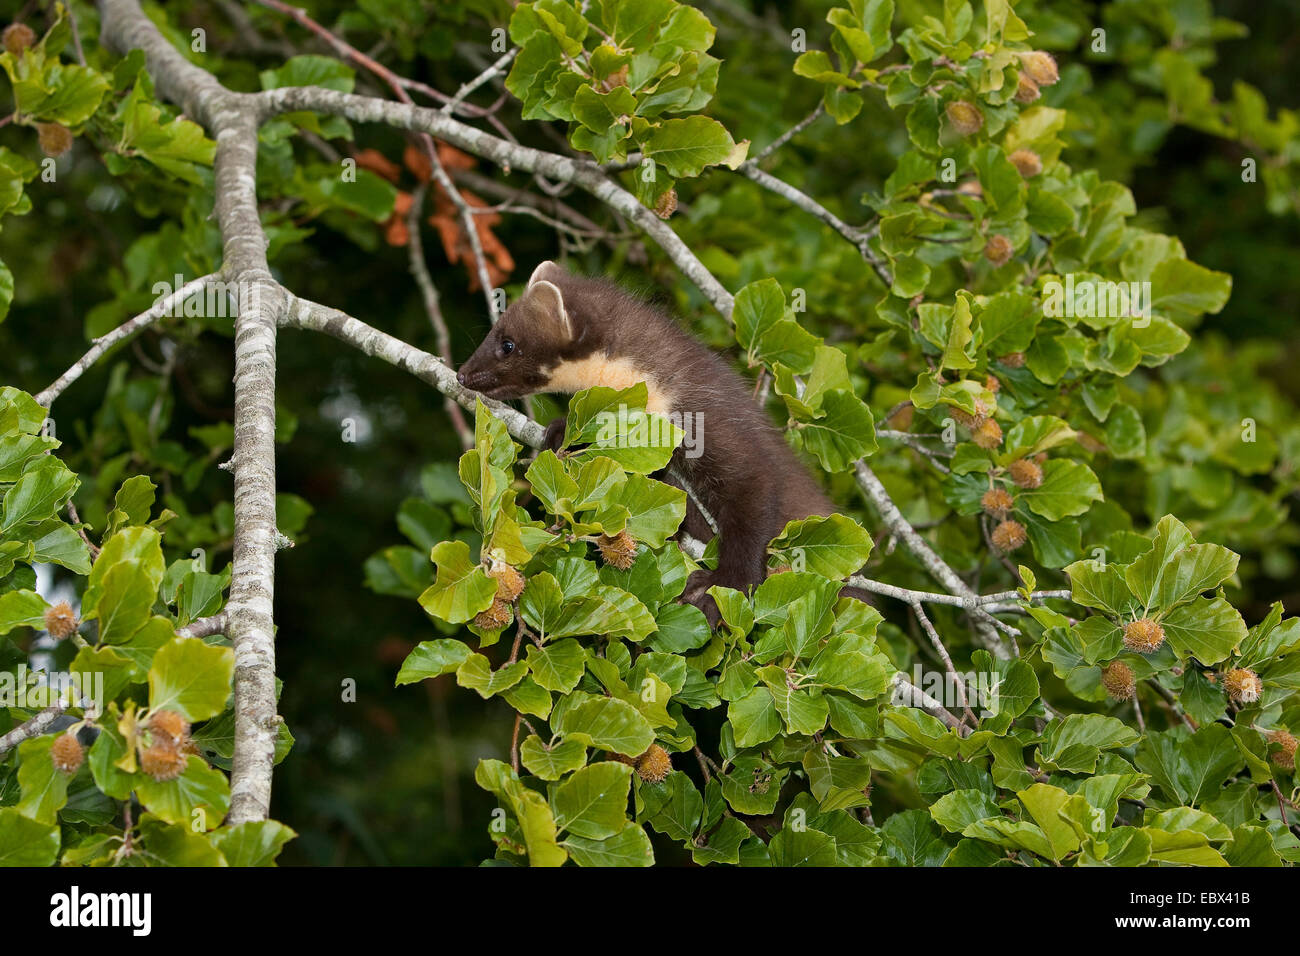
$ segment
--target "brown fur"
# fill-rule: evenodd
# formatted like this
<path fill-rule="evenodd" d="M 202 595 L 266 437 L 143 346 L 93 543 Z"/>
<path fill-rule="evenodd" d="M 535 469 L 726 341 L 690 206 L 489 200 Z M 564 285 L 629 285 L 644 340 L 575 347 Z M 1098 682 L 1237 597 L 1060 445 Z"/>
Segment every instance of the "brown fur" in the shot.
<path fill-rule="evenodd" d="M 765 578 L 767 545 L 789 520 L 833 513 L 834 506 L 752 397 L 750 386 L 727 362 L 683 331 L 671 317 L 606 280 L 572 275 L 553 263 L 543 263 L 534 273 L 527 292 L 509 308 L 457 375 L 462 384 L 496 398 L 513 398 L 544 391 L 573 391 L 598 385 L 622 388 L 641 380 L 648 382 L 651 412 L 694 413 L 702 423 L 702 455 L 689 459 L 680 447 L 672 462 L 717 522 L 721 538 L 719 567 L 713 572 L 697 572 L 688 583 L 684 599 L 702 608 L 715 624 L 718 610 L 705 592 L 712 583 L 747 591 Z M 683 529 L 704 542 L 714 533 L 692 502 Z M 562 420 L 548 429 L 548 440 L 555 446 L 563 432 Z M 515 345 L 511 353 L 502 352 L 507 339 Z"/>

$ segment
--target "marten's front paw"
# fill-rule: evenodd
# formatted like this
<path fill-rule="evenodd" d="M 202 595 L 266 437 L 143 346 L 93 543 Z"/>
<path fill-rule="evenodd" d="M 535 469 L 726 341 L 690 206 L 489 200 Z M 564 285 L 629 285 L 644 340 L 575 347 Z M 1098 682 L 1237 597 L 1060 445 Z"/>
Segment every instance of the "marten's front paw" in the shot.
<path fill-rule="evenodd" d="M 708 593 L 708 589 L 715 583 L 713 572 L 702 570 L 693 573 L 688 580 L 685 588 L 678 602 L 695 606 L 704 613 L 710 629 L 715 631 L 720 621 L 720 611 L 714 598 Z"/>
<path fill-rule="evenodd" d="M 546 428 L 542 447 L 553 452 L 558 452 L 563 445 L 567 424 L 567 417 L 561 417 L 552 421 Z"/>

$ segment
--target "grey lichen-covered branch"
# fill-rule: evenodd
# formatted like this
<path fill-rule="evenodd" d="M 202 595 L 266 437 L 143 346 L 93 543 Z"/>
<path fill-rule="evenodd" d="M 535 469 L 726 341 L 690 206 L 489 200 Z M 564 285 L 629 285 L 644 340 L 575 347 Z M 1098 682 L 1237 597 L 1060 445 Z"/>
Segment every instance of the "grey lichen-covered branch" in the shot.
<path fill-rule="evenodd" d="M 610 177 L 597 164 L 509 142 L 461 122 L 437 110 L 315 87 L 285 87 L 256 94 L 271 114 L 306 110 L 340 115 L 352 121 L 382 123 L 399 128 L 428 133 L 460 149 L 490 161 L 507 170 L 520 170 L 578 186 L 636 224 L 650 236 L 725 318 L 731 315 L 734 299 L 671 227 Z"/>
<path fill-rule="evenodd" d="M 43 734 L 65 710 L 68 705 L 64 701 L 59 701 L 42 710 L 23 723 L 0 736 L 0 757 L 23 741 Z"/>

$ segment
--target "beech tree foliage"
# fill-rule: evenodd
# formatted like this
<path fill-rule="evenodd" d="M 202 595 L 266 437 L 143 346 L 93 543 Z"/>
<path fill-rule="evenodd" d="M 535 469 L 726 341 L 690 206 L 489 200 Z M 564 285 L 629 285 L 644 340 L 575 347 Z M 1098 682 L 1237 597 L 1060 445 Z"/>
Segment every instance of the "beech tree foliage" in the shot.
<path fill-rule="evenodd" d="M 425 628 L 389 668 L 392 696 L 447 685 L 508 743 L 473 769 L 496 809 L 466 822 L 482 860 L 511 865 L 1033 866 L 1286 865 L 1300 860 L 1294 734 L 1300 731 L 1300 622 L 1269 596 L 1296 568 L 1297 408 L 1259 372 L 1267 356 L 1200 330 L 1233 296 L 1233 277 L 1190 259 L 1177 227 L 1139 209 L 1127 181 L 1172 130 L 1221 139 L 1242 162 L 1235 187 L 1268 216 L 1296 216 L 1300 123 L 1242 81 L 1223 94 L 1205 74 L 1216 48 L 1241 34 L 1205 2 L 1069 4 L 1037 0 L 850 0 L 752 12 L 748 4 L 631 0 L 283 5 L 75 3 L 6 27 L 0 63 L 9 81 L 0 180 L 0 311 L 41 364 L 6 362 L 0 420 L 0 856 L 6 865 L 272 864 L 300 823 L 271 817 L 271 792 L 295 737 L 277 710 L 273 568 L 292 562 L 316 503 L 278 488 L 275 457 L 292 453 L 294 378 L 276 377 L 278 328 L 322 332 L 425 381 L 441 450 L 419 449 L 418 490 L 397 508 L 391 547 L 332 556 L 353 568 L 357 602 L 419 602 Z M 650 414 L 644 384 L 507 407 L 460 388 L 452 370 L 532 271 L 502 218 L 540 217 L 572 268 L 650 275 L 695 334 L 732 358 L 796 451 L 825 482 L 840 513 L 792 522 L 769 544 L 769 577 L 750 594 L 715 586 L 720 626 L 678 599 L 691 572 L 714 565 L 717 546 L 680 533 L 690 492 L 665 481 L 673 452 L 728 426 Z M 150 224 L 125 242 L 103 302 L 79 303 L 86 342 L 42 340 L 21 303 L 40 282 L 9 238 L 39 219 L 71 151 L 97 160 L 57 195 L 94 211 L 124 201 Z M 428 316 L 431 352 L 397 338 L 362 299 L 310 301 L 296 284 L 321 233 L 356 257 L 410 251 L 409 296 Z M 178 343 L 218 340 L 234 365 L 234 418 L 178 428 L 172 353 L 132 358 L 129 339 L 162 328 Z M 64 422 L 57 402 L 100 362 L 112 367 L 91 417 Z M 423 80 L 462 43 L 459 90 Z M 551 414 L 568 414 L 562 448 L 538 452 Z M 869 188 L 850 194 L 824 170 L 847 161 Z M 380 127 L 405 131 L 400 150 L 372 145 Z"/>

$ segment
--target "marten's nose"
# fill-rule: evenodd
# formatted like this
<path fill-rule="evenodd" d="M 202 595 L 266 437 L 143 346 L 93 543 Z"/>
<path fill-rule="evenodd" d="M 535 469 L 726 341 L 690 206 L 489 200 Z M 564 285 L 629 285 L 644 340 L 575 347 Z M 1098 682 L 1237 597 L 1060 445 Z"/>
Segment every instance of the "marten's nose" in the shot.
<path fill-rule="evenodd" d="M 464 371 L 458 371 L 456 375 L 456 380 L 462 387 L 466 386 L 466 377 Z"/>

